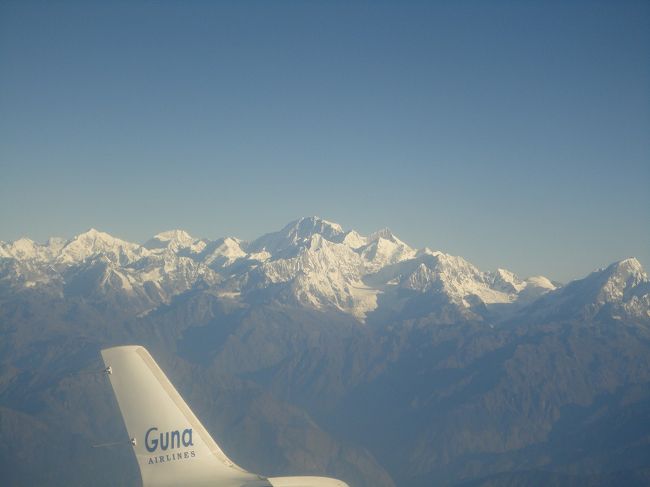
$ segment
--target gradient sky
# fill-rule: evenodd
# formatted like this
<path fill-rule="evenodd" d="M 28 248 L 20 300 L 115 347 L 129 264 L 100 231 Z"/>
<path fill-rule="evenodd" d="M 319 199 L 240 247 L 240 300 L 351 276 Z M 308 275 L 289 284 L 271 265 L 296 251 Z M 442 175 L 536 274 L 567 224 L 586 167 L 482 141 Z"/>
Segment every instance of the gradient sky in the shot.
<path fill-rule="evenodd" d="M 467 258 L 485 271 L 504 266 L 524 276 L 542 274 L 563 282 L 627 256 L 637 256 L 648 270 L 650 258 L 650 1 L 587 1 L 274 2 L 270 1 L 40 2 L 0 0 L 0 241 L 26 236 L 41 241 L 52 235 L 69 237 L 91 227 L 137 242 L 166 229 L 183 228 L 198 237 L 238 236 L 246 240 L 277 229 L 298 216 L 318 215 L 364 233 L 387 226 L 413 247 L 427 246 Z"/>

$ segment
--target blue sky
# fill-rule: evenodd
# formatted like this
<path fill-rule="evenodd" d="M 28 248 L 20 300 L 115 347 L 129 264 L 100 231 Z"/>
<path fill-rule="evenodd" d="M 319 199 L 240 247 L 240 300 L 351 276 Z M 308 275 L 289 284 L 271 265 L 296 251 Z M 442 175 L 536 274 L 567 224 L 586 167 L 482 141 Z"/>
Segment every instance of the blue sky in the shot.
<path fill-rule="evenodd" d="M 505 266 L 524 276 L 542 273 L 563 282 L 624 257 L 637 256 L 648 269 L 650 254 L 650 6 L 647 1 L 579 1 L 282 2 L 262 1 L 212 2 L 25 2 L 0 1 L 0 241 L 26 236 L 42 241 L 51 235 L 71 236 L 92 226 L 129 240 L 142 241 L 160 231 L 180 227 L 199 237 L 237 236 L 248 239 L 279 228 L 300 215 L 318 215 L 366 233 L 387 225 L 406 242 L 463 256 L 485 270 Z"/>

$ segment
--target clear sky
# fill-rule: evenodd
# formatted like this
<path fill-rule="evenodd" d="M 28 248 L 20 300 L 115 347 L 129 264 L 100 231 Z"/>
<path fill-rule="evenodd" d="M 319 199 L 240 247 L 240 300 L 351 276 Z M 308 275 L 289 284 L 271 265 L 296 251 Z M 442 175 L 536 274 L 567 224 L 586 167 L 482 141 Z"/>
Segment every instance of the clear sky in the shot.
<path fill-rule="evenodd" d="M 650 1 L 383 1 L 355 2 L 277 1 L 41 2 L 0 0 L 0 241 L 26 236 L 41 241 L 52 235 L 68 237 L 93 227 L 136 242 L 164 230 L 181 227 L 198 237 L 238 236 L 246 240 L 277 229 L 298 216 L 317 215 L 365 233 L 387 226 L 413 247 L 427 246 L 464 257 L 485 270 L 506 266 L 523 276 L 541 273 L 564 282 L 622 258 L 635 255 L 650 270 Z"/>

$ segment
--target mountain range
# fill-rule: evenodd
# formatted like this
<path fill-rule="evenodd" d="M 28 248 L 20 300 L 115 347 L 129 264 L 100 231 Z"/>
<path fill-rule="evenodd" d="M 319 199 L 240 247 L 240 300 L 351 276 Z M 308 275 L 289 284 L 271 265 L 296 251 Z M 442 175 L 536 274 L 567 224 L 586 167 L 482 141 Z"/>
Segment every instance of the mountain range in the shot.
<path fill-rule="evenodd" d="M 305 217 L 248 243 L 232 236 L 216 240 L 196 239 L 181 229 L 160 233 L 141 245 L 92 229 L 68 240 L 52 238 L 42 245 L 26 238 L 0 244 L 0 466 L 8 485 L 138 484 L 137 469 L 127 447 L 94 449 L 90 446 L 126 437 L 114 399 L 99 369 L 99 348 L 137 342 L 147 346 L 236 463 L 269 474 L 328 474 L 347 480 L 352 486 L 515 485 L 649 485 L 650 476 L 650 280 L 638 260 L 630 258 L 594 271 L 584 278 L 562 285 L 542 276 L 522 278 L 505 269 L 484 272 L 461 257 L 426 248 L 413 249 L 386 228 L 366 236 L 317 217 Z"/>

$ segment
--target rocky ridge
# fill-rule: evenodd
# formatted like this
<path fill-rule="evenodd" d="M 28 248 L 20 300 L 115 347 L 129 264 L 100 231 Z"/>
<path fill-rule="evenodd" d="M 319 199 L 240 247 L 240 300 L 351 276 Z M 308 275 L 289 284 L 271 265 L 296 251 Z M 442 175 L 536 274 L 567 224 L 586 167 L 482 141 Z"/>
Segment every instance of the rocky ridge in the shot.
<path fill-rule="evenodd" d="M 281 230 L 263 236 L 249 243 L 233 237 L 227 237 L 212 241 L 194 238 L 182 229 L 159 233 L 142 245 L 125 241 L 93 228 L 69 240 L 51 239 L 43 245 L 24 238 L 8 243 L 0 242 L 1 280 L 3 285 L 17 291 L 23 288 L 41 287 L 59 295 L 73 289 L 85 292 L 114 293 L 123 295 L 125 301 L 143 313 L 198 285 L 206 285 L 225 296 L 242 300 L 258 299 L 287 300 L 320 309 L 334 309 L 350 314 L 362 322 L 384 302 L 400 307 L 415 294 L 437 295 L 462 310 L 479 309 L 479 305 L 509 304 L 520 307 L 556 287 L 546 278 L 521 279 L 509 271 L 483 272 L 462 258 L 427 249 L 414 250 L 386 228 L 366 237 L 353 230 L 345 232 L 340 225 L 316 217 L 305 217 L 290 223 Z M 84 282 L 83 290 L 74 285 L 80 279 Z M 472 316 L 483 320 L 484 314 L 473 312 Z"/>

